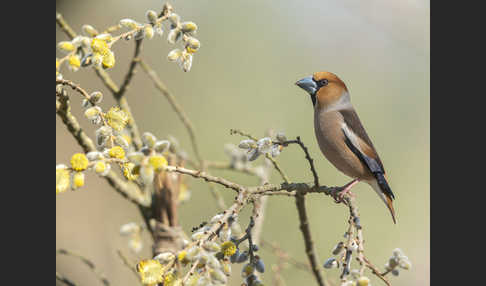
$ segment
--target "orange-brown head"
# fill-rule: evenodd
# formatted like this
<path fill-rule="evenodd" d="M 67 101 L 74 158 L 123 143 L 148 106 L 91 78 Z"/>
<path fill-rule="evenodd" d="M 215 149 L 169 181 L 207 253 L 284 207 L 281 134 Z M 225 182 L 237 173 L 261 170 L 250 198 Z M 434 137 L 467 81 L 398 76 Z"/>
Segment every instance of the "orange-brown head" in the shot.
<path fill-rule="evenodd" d="M 318 102 L 318 106 L 323 108 L 328 106 L 339 101 L 343 95 L 348 94 L 347 88 L 343 81 L 337 76 L 333 73 L 324 71 L 325 72 L 317 72 L 310 76 L 302 79 L 296 82 L 296 86 L 297 85 L 307 91 L 311 96 L 314 105 Z"/>

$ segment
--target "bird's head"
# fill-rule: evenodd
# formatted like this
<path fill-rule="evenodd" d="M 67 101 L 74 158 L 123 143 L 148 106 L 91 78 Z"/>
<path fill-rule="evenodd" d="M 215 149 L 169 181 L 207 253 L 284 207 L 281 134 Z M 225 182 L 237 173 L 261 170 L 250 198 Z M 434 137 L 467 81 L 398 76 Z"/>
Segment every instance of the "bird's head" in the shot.
<path fill-rule="evenodd" d="M 317 72 L 313 74 L 313 76 L 306 77 L 296 82 L 296 85 L 300 87 L 309 93 L 312 100 L 314 106 L 317 102 L 320 107 L 324 108 L 330 105 L 339 101 L 343 95 L 347 95 L 348 91 L 346 86 L 342 80 L 339 77 L 332 73 L 324 71 L 325 72 Z"/>

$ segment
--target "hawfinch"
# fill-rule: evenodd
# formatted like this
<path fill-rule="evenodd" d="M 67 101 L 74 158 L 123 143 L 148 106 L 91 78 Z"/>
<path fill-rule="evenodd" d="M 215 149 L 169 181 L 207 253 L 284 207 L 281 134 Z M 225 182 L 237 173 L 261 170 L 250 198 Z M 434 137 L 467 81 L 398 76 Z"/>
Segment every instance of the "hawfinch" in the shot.
<path fill-rule="evenodd" d="M 314 127 L 318 144 L 325 157 L 339 170 L 354 180 L 347 184 L 339 194 L 340 198 L 351 189 L 353 185 L 361 181 L 368 183 L 376 192 L 387 206 L 395 223 L 396 223 L 395 214 L 392 202 L 394 195 L 386 179 L 383 165 L 350 100 L 350 95 L 344 82 L 331 72 L 316 72 L 311 76 L 301 79 L 295 84 L 309 93 L 314 107 Z"/>

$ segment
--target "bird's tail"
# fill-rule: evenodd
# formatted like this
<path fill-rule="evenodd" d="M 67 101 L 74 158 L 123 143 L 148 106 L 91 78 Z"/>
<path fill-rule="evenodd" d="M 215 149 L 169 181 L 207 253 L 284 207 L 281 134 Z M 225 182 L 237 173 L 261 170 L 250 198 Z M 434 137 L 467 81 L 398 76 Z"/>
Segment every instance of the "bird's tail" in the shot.
<path fill-rule="evenodd" d="M 386 180 L 383 173 L 375 173 L 375 178 L 377 179 L 368 182 L 379 196 L 386 205 L 388 208 L 391 214 L 394 223 L 396 224 L 395 212 L 394 210 L 393 203 L 394 195 Z"/>

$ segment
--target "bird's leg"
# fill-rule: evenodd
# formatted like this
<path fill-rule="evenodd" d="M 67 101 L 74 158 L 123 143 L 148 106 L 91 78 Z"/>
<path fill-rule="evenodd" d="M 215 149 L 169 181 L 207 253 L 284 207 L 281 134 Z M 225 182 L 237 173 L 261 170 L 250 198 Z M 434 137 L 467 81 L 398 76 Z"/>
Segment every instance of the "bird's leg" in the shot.
<path fill-rule="evenodd" d="M 350 191 L 352 187 L 360 181 L 359 179 L 355 179 L 350 182 L 342 187 L 342 190 L 337 193 L 334 197 L 336 202 L 338 203 L 342 202 L 345 195 L 349 193 L 351 196 L 355 196 Z M 337 195 L 337 199 L 336 197 Z"/>

